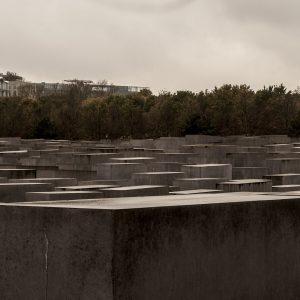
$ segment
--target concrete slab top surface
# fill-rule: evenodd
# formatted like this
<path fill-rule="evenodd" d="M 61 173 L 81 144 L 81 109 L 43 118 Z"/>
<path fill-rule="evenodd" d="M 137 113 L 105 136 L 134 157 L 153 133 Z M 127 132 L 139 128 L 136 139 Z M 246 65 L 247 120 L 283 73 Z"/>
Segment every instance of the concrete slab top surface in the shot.
<path fill-rule="evenodd" d="M 152 160 L 156 158 L 153 157 L 125 157 L 121 158 L 112 158 L 112 160 L 120 161 L 127 160 Z"/>
<path fill-rule="evenodd" d="M 175 152 L 166 152 L 162 153 L 159 153 L 159 155 L 169 155 L 182 156 L 191 155 L 195 155 L 195 153 L 189 153 Z"/>
<path fill-rule="evenodd" d="M 289 185 L 279 185 L 271 186 L 274 188 L 281 188 L 296 187 L 300 187 L 300 184 L 293 184 Z"/>
<path fill-rule="evenodd" d="M 201 167 L 212 167 L 227 166 L 231 166 L 231 164 L 197 164 L 193 165 L 185 165 L 183 166 L 192 167 L 198 168 Z"/>
<path fill-rule="evenodd" d="M 160 185 L 140 185 L 136 186 L 132 186 L 116 187 L 104 189 L 102 190 L 109 190 L 120 191 L 135 190 L 148 189 L 155 188 L 166 187 L 168 186 Z"/>
<path fill-rule="evenodd" d="M 98 192 L 94 191 L 47 191 L 45 192 L 30 192 L 30 194 L 44 194 L 57 195 L 74 194 L 94 194 Z M 101 194 L 100 192 L 99 194 Z"/>
<path fill-rule="evenodd" d="M 183 147 L 193 147 L 197 148 L 200 147 L 198 148 L 205 147 L 203 148 L 214 147 L 237 147 L 237 145 L 229 144 L 214 144 L 210 143 L 212 144 L 191 144 L 181 146 Z"/>
<path fill-rule="evenodd" d="M 27 150 L 17 150 L 15 151 L 2 151 L 1 150 L 0 155 L 3 154 L 17 154 L 26 153 L 29 151 Z"/>
<path fill-rule="evenodd" d="M 117 153 L 107 153 L 99 152 L 97 153 L 74 153 L 74 156 L 109 156 L 120 155 Z"/>
<path fill-rule="evenodd" d="M 73 180 L 77 178 L 60 178 L 52 177 L 54 178 L 49 177 L 51 178 L 29 178 L 17 179 L 13 179 L 14 181 L 18 181 L 22 182 L 22 181 L 26 182 L 45 181 L 51 181 L 68 180 Z"/>
<path fill-rule="evenodd" d="M 13 186 L 17 186 L 15 187 L 20 186 L 47 186 L 51 185 L 48 183 L 32 182 L 19 182 L 17 183 L 0 183 L 0 187 Z"/>
<path fill-rule="evenodd" d="M 184 174 L 184 172 L 145 172 L 141 173 L 133 173 L 135 174 L 150 175 L 164 175 L 179 174 Z"/>
<path fill-rule="evenodd" d="M 282 158 L 278 158 L 266 159 L 268 161 L 299 161 L 300 159 L 300 158 L 291 158 L 286 157 Z"/>
<path fill-rule="evenodd" d="M 283 146 L 289 146 L 292 144 L 270 144 L 268 145 L 264 145 L 264 147 L 270 147 Z"/>
<path fill-rule="evenodd" d="M 205 189 L 196 189 L 194 190 L 186 190 L 180 191 L 170 192 L 170 194 L 177 195 L 183 195 L 196 194 L 213 193 L 220 193 L 223 191 L 219 190 Z"/>
<path fill-rule="evenodd" d="M 36 169 L 25 168 L 27 169 L 24 168 L 14 168 L 16 169 L 12 168 L 7 169 L 9 168 L 0 168 L 0 171 L 35 171 Z"/>
<path fill-rule="evenodd" d="M 266 167 L 233 167 L 233 169 L 237 169 L 244 170 L 245 169 L 250 170 L 254 169 L 252 170 L 266 169 Z"/>
<path fill-rule="evenodd" d="M 274 177 L 278 177 L 293 176 L 300 176 L 300 173 L 284 173 L 282 174 L 276 174 L 264 175 L 267 176 Z"/>
<path fill-rule="evenodd" d="M 224 181 L 228 179 L 225 178 L 179 178 L 175 180 L 180 181 L 209 181 L 222 180 Z"/>
<path fill-rule="evenodd" d="M 63 189 L 75 190 L 86 189 L 99 189 L 112 188 L 117 186 L 115 185 L 79 185 L 75 186 L 60 186 L 56 188 Z"/>
<path fill-rule="evenodd" d="M 106 166 L 123 166 L 136 165 L 134 166 L 139 165 L 143 165 L 140 163 L 135 163 L 119 162 L 113 162 L 109 163 L 97 163 L 97 165 L 101 166 L 105 165 Z"/>
<path fill-rule="evenodd" d="M 271 180 L 263 179 L 240 179 L 236 180 L 233 180 L 220 183 L 223 184 L 234 184 L 232 185 L 237 184 L 235 185 L 243 184 L 260 183 L 266 183 L 271 182 Z"/>
<path fill-rule="evenodd" d="M 179 195 L 157 196 L 133 197 L 117 198 L 76 200 L 62 201 L 29 202 L 23 203 L 16 203 L 12 204 L 6 203 L 0 203 L 1 206 L 43 207 L 52 208 L 83 209 L 102 210 L 117 210 L 140 209 L 150 208 L 171 207 L 184 206 L 207 205 L 218 204 L 241 203 L 250 202 L 273 201 L 300 200 L 300 193 L 293 195 L 276 195 L 253 193 L 230 193 L 208 194 Z"/>

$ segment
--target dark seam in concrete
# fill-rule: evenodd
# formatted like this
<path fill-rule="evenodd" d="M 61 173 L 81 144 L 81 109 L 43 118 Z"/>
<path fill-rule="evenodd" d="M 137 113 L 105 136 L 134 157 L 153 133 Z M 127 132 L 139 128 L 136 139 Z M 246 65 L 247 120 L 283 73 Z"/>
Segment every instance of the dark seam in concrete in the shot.
<path fill-rule="evenodd" d="M 49 243 L 46 232 L 45 231 L 44 229 L 45 246 L 45 276 L 46 280 L 45 295 L 45 300 L 49 299 L 48 298 L 48 255 Z"/>
<path fill-rule="evenodd" d="M 112 252 L 111 265 L 112 271 L 111 269 L 112 281 L 112 298 L 115 299 L 116 299 L 116 289 L 115 278 L 116 274 L 115 273 L 115 244 L 116 234 L 115 213 L 111 212 L 111 217 L 112 223 L 111 221 L 112 231 L 112 235 L 113 233 L 112 240 Z"/>

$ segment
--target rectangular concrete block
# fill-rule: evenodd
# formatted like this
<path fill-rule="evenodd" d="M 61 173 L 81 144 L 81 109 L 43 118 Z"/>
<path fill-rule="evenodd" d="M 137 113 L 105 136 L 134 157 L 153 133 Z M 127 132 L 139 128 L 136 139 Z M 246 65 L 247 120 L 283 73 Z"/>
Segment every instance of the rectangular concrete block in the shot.
<path fill-rule="evenodd" d="M 6 177 L 10 179 L 14 179 L 31 178 L 35 178 L 36 176 L 36 170 L 34 169 L 0 169 L 0 177 Z"/>
<path fill-rule="evenodd" d="M 267 153 L 257 152 L 238 152 L 236 153 L 228 153 L 227 152 L 226 157 L 234 167 L 266 167 L 266 165 Z"/>
<path fill-rule="evenodd" d="M 268 169 L 263 167 L 233 167 L 232 172 L 232 178 L 235 179 L 262 179 L 264 175 L 265 175 L 268 173 Z"/>
<path fill-rule="evenodd" d="M 151 157 L 123 157 L 121 158 L 111 158 L 110 161 L 116 163 L 138 163 L 147 164 L 155 161 L 155 158 Z"/>
<path fill-rule="evenodd" d="M 217 188 L 225 192 L 272 192 L 272 182 L 271 180 L 259 179 L 244 179 L 242 180 L 234 180 L 217 184 Z"/>
<path fill-rule="evenodd" d="M 80 181 L 79 180 L 78 185 L 110 185 L 123 186 L 128 185 L 128 180 L 124 179 L 119 179 L 121 180 L 96 180 L 84 181 Z"/>
<path fill-rule="evenodd" d="M 53 188 L 52 184 L 44 183 L 0 183 L 0 203 L 3 202 L 22 202 L 26 200 L 25 196 L 27 192 L 49 191 L 53 190 Z"/>
<path fill-rule="evenodd" d="M 102 198 L 103 194 L 101 192 L 89 191 L 51 191 L 47 192 L 27 192 L 26 195 L 25 200 L 26 202 L 45 201 L 69 200 L 89 199 Z"/>
<path fill-rule="evenodd" d="M 181 190 L 186 190 L 205 189 L 216 189 L 218 183 L 226 181 L 226 178 L 181 178 L 177 179 L 173 182 L 174 186 L 178 186 Z"/>
<path fill-rule="evenodd" d="M 0 205 L 0 286 L 2 299 L 100 299 L 111 300 L 140 299 L 147 300 L 218 299 L 222 300 L 237 299 L 251 300 L 256 299 L 297 299 L 300 294 L 299 280 L 300 274 L 300 241 L 297 237 L 300 229 L 300 196 L 293 197 L 233 194 L 201 195 L 151 197 L 141 202 L 135 198 L 120 199 L 110 203 L 104 201 L 53 203 L 25 206 L 8 206 Z"/>
<path fill-rule="evenodd" d="M 55 190 L 58 191 L 99 191 L 104 189 L 116 187 L 116 185 L 107 185 L 96 184 L 92 185 L 82 185 L 70 186 L 66 186 L 56 187 Z"/>
<path fill-rule="evenodd" d="M 274 144 L 270 145 L 267 145 L 263 146 L 267 149 L 267 152 L 291 152 L 292 146 L 292 144 Z"/>
<path fill-rule="evenodd" d="M 105 163 L 103 164 L 98 164 L 97 167 L 97 179 L 108 180 L 130 179 L 133 173 L 145 172 L 147 167 L 143 164 L 139 163 Z"/>
<path fill-rule="evenodd" d="M 156 196 L 167 195 L 169 192 L 169 187 L 167 186 L 146 185 L 142 185 L 140 186 L 133 186 L 121 187 L 109 188 L 101 190 L 103 193 L 104 197 L 109 198 L 130 197 L 137 197 L 152 196 Z"/>
<path fill-rule="evenodd" d="M 275 159 L 267 159 L 267 166 L 269 174 L 275 174 L 294 173 L 300 173 L 300 158 L 279 158 Z"/>
<path fill-rule="evenodd" d="M 182 168 L 182 172 L 184 172 L 188 178 L 225 178 L 232 179 L 232 165 L 228 164 L 201 164 L 197 165 L 183 165 Z"/>
<path fill-rule="evenodd" d="M 272 191 L 275 192 L 283 192 L 296 191 L 300 191 L 300 185 L 279 185 L 275 186 L 272 186 Z"/>
<path fill-rule="evenodd" d="M 144 173 L 134 173 L 132 176 L 132 181 L 133 185 L 161 185 L 172 186 L 175 179 L 184 177 L 184 173 L 182 172 L 146 172 Z"/>
<path fill-rule="evenodd" d="M 180 172 L 181 170 L 182 163 L 174 162 L 153 162 L 149 164 L 147 164 L 147 172 Z"/>
<path fill-rule="evenodd" d="M 8 182 L 8 179 L 5 177 L 0 177 L 0 183 L 4 183 Z"/>
<path fill-rule="evenodd" d="M 55 187 L 69 185 L 76 185 L 77 183 L 77 179 L 75 178 L 31 178 L 27 179 L 10 179 L 9 182 L 12 183 L 49 183 L 53 185 Z"/>
<path fill-rule="evenodd" d="M 202 189 L 194 189 L 196 190 L 191 190 L 175 191 L 169 193 L 172 195 L 186 195 L 203 194 L 214 194 L 223 192 L 219 190 Z"/>

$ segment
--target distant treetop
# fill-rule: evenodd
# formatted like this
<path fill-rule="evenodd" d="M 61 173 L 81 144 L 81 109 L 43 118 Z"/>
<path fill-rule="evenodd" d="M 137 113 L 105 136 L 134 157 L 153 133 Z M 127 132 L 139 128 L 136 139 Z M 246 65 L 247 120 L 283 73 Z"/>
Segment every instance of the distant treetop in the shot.
<path fill-rule="evenodd" d="M 5 80 L 10 81 L 23 80 L 23 77 L 14 72 L 7 71 L 6 74 L 0 74 L 0 76 L 4 78 Z"/>

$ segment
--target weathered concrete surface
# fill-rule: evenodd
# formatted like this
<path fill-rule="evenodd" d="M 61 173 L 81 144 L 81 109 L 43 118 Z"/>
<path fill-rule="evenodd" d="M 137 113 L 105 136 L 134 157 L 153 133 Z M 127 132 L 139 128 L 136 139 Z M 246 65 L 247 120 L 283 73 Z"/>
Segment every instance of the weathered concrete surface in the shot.
<path fill-rule="evenodd" d="M 111 263 L 113 253 L 112 246 L 113 242 L 111 213 L 107 210 L 99 211 L 68 209 L 44 209 L 13 207 L 0 207 L 0 238 L 1 242 L 0 251 L 0 292 L 2 300 L 39 300 L 70 299 L 74 300 L 85 299 L 113 299 L 112 276 L 112 267 Z"/>
<path fill-rule="evenodd" d="M 225 192 L 272 192 L 272 182 L 271 180 L 261 179 L 245 179 L 241 180 L 234 180 L 217 184 L 217 188 L 224 191 Z"/>
<path fill-rule="evenodd" d="M 133 197 L 152 196 L 167 195 L 169 192 L 169 187 L 167 186 L 155 185 L 143 185 L 139 186 L 133 186 L 119 187 L 109 188 L 101 190 L 102 193 L 103 191 L 104 197 L 110 198 L 123 197 Z"/>
<path fill-rule="evenodd" d="M 85 199 L 89 199 L 102 198 L 103 194 L 101 192 L 89 191 L 50 191 L 48 192 L 27 192 L 25 198 L 26 202 L 43 201 L 68 200 Z"/>
<path fill-rule="evenodd" d="M 134 173 L 132 176 L 132 181 L 134 185 L 163 185 L 172 186 L 175 179 L 179 178 L 184 177 L 184 173 L 182 172 L 147 172 L 143 173 Z"/>
<path fill-rule="evenodd" d="M 233 194 L 220 194 L 201 196 L 197 195 L 114 199 L 89 201 L 85 202 L 77 201 L 12 206 L 0 205 L 0 287 L 2 299 L 78 299 L 125 300 L 137 299 L 148 300 L 183 299 L 196 300 L 259 299 L 290 300 L 299 299 L 300 295 L 299 279 L 300 275 L 300 200 L 299 196 L 293 197 Z"/>
<path fill-rule="evenodd" d="M 265 179 L 273 180 L 272 181 L 273 185 L 289 185 L 300 184 L 300 174 L 294 173 L 296 174 L 291 173 L 288 173 L 284 174 L 280 174 L 266 175 L 262 177 Z"/>
<path fill-rule="evenodd" d="M 56 187 L 55 190 L 58 191 L 99 191 L 103 189 L 116 187 L 116 185 L 101 185 L 98 184 L 94 185 L 86 185 L 68 186 L 64 186 Z"/>
<path fill-rule="evenodd" d="M 185 173 L 187 177 L 202 178 L 223 178 L 232 179 L 232 165 L 228 164 L 201 164 L 197 165 L 183 165 L 181 171 Z"/>
<path fill-rule="evenodd" d="M 77 184 L 77 179 L 75 178 L 34 178 L 32 179 L 10 179 L 9 182 L 12 183 L 51 183 L 54 187 L 68 185 L 73 185 Z"/>
<path fill-rule="evenodd" d="M 183 190 L 170 192 L 171 195 L 186 195 L 197 194 L 201 194 L 212 193 L 212 194 L 216 193 L 220 193 L 223 191 L 219 190 L 203 189 L 197 189 L 193 190 Z"/>
<path fill-rule="evenodd" d="M 8 179 L 5 177 L 0 177 L 0 183 L 4 183 L 8 182 Z"/>
<path fill-rule="evenodd" d="M 276 186 L 272 186 L 272 191 L 275 192 L 283 192 L 296 191 L 300 191 L 300 185 L 280 185 Z"/>
<path fill-rule="evenodd" d="M 35 178 L 36 176 L 36 170 L 34 169 L 0 169 L 0 177 L 6 177 L 10 179 L 31 178 Z"/>
<path fill-rule="evenodd" d="M 97 179 L 108 180 L 130 179 L 133 173 L 144 172 L 146 171 L 146 167 L 144 164 L 140 163 L 105 163 L 101 164 L 97 164 Z"/>
<path fill-rule="evenodd" d="M 232 178 L 235 179 L 262 179 L 264 175 L 266 175 L 268 171 L 267 168 L 259 167 L 233 167 L 232 172 Z"/>
<path fill-rule="evenodd" d="M 185 190 L 202 189 L 216 189 L 217 185 L 217 183 L 219 183 L 223 182 L 227 180 L 226 178 L 180 178 L 173 181 L 174 185 L 180 187 L 181 190 Z"/>
<path fill-rule="evenodd" d="M 25 196 L 27 192 L 49 191 L 53 190 L 53 185 L 48 183 L 0 183 L 0 202 L 21 202 L 25 201 L 26 197 Z"/>
<path fill-rule="evenodd" d="M 292 173 L 300 173 L 300 158 L 278 158 L 276 159 L 269 159 L 265 162 L 267 162 L 267 166 L 269 170 L 269 174 L 273 174 Z"/>

